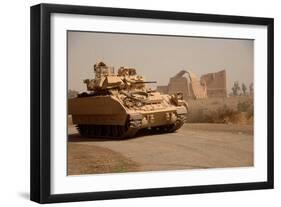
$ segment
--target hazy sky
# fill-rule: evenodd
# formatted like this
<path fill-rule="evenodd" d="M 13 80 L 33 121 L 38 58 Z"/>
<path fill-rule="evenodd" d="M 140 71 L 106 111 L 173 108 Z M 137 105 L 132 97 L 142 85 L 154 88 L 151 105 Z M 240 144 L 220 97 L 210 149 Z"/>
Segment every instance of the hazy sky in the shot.
<path fill-rule="evenodd" d="M 173 76 L 181 70 L 189 70 L 196 74 L 198 78 L 203 74 L 217 71 L 225 69 L 227 74 L 227 86 L 229 93 L 235 80 L 239 80 L 240 84 L 244 82 L 248 86 L 253 80 L 253 54 L 254 40 L 248 40 L 226 39 L 204 38 L 165 36 L 160 36 L 108 33 L 82 32 L 68 32 L 68 88 L 80 91 L 86 90 L 85 84 L 83 84 L 83 80 L 89 78 L 93 78 L 93 66 L 99 59 L 109 65 L 115 67 L 116 72 L 120 66 L 128 66 L 136 68 L 139 75 L 143 75 L 147 81 L 152 80 L 156 80 L 158 85 L 164 85 L 168 84 L 169 78 Z M 152 87 L 156 85 L 149 85 Z"/>

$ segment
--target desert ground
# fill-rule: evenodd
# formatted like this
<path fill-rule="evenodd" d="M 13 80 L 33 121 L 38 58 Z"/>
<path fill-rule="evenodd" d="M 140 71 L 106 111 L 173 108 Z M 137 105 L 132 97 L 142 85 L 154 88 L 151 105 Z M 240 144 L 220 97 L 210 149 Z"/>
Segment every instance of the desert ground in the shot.
<path fill-rule="evenodd" d="M 111 139 L 105 139 L 81 137 L 77 132 L 73 125 L 69 125 L 68 150 L 68 174 L 72 175 L 100 173 L 115 173 L 126 172 L 149 171 L 175 170 L 188 169 L 216 168 L 253 166 L 253 130 L 252 125 L 231 124 L 187 123 L 180 129 L 174 133 L 154 135 L 140 135 L 134 138 L 121 140 Z"/>

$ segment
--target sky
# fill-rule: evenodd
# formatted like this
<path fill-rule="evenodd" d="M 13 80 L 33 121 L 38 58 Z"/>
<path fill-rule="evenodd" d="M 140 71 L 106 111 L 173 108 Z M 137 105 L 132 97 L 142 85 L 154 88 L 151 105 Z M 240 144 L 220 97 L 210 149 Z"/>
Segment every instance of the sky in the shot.
<path fill-rule="evenodd" d="M 254 40 L 234 39 L 206 38 L 170 36 L 111 33 L 68 31 L 68 89 L 76 90 L 81 92 L 87 90 L 82 80 L 94 78 L 93 65 L 98 61 L 102 61 L 110 66 L 114 66 L 116 72 L 120 66 L 134 67 L 139 75 L 143 75 L 147 81 L 157 81 L 157 84 L 148 86 L 153 88 L 157 85 L 167 85 L 170 77 L 172 77 L 182 70 L 192 71 L 199 78 L 203 74 L 225 70 L 227 75 L 227 89 L 230 93 L 234 81 L 238 80 L 240 84 L 245 83 L 248 87 L 253 81 L 254 59 Z"/>

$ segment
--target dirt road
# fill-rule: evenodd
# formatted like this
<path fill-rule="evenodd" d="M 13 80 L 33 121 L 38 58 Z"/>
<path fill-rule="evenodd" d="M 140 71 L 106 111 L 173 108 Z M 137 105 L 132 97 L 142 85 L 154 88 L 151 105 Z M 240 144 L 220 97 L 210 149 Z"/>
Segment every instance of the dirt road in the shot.
<path fill-rule="evenodd" d="M 249 125 L 235 125 L 213 124 L 187 124 L 175 133 L 155 135 L 143 136 L 125 140 L 109 140 L 93 138 L 82 138 L 73 127 L 70 127 L 69 132 L 68 150 L 69 154 L 68 160 L 69 174 L 75 174 L 107 172 L 117 172 L 114 167 L 110 168 L 111 165 L 116 167 L 116 162 L 122 162 L 122 172 L 129 171 L 173 170 L 182 169 L 205 168 L 235 167 L 244 166 L 253 166 L 253 140 L 252 127 Z M 99 170 L 98 166 L 93 170 L 87 165 L 94 165 L 95 163 L 102 166 L 107 165 L 108 171 Z M 130 163 L 127 167 L 125 163 Z M 80 169 L 89 169 L 84 171 Z M 104 149 L 103 153 L 101 149 Z"/>

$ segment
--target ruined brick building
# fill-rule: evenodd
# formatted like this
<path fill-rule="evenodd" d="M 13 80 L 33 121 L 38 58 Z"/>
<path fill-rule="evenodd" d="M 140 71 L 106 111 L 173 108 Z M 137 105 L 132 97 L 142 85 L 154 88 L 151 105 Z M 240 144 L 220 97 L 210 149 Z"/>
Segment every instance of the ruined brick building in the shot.
<path fill-rule="evenodd" d="M 223 70 L 215 73 L 211 73 L 205 74 L 201 76 L 201 81 L 203 81 L 206 83 L 207 87 L 207 93 L 208 97 L 225 97 L 227 96 L 226 81 L 226 72 L 227 71 Z"/>
<path fill-rule="evenodd" d="M 171 77 L 167 86 L 158 86 L 157 89 L 158 91 L 163 93 L 172 94 L 178 92 L 182 92 L 185 99 L 201 99 L 211 97 L 227 97 L 226 80 L 226 72 L 227 71 L 223 70 L 218 72 L 205 74 L 198 79 L 196 75 L 190 71 L 181 71 L 173 77 Z"/>

